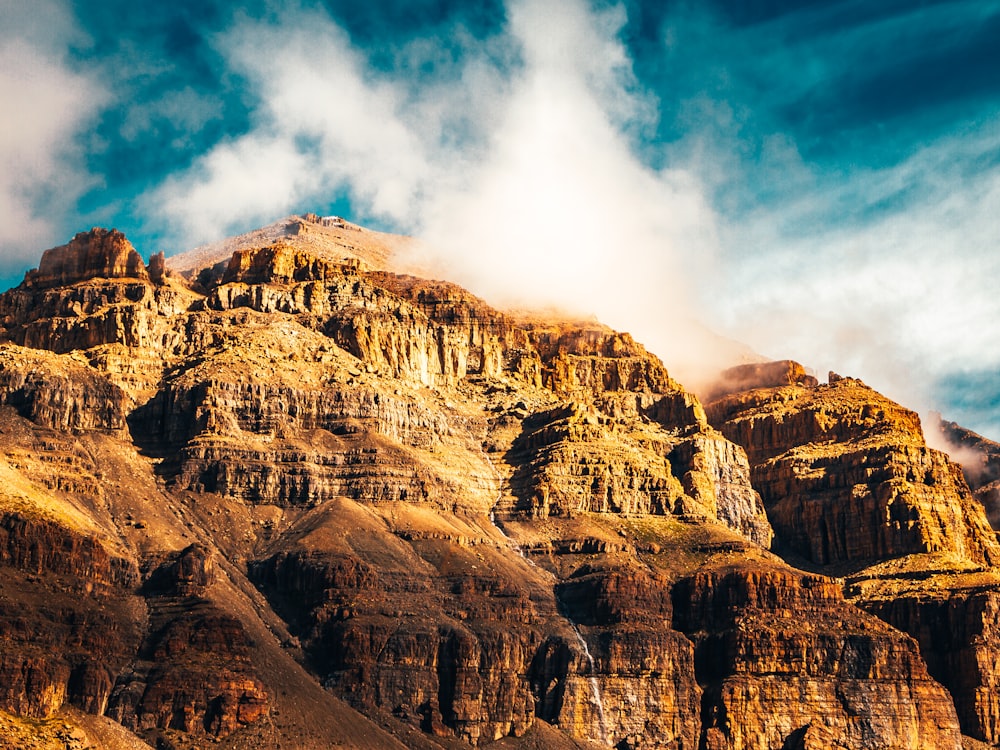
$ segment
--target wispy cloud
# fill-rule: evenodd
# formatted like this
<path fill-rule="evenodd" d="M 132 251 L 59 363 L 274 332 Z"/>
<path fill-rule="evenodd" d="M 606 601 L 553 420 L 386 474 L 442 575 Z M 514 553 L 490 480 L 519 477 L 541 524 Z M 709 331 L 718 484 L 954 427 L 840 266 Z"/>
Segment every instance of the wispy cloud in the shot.
<path fill-rule="evenodd" d="M 719 259 L 714 276 L 703 280 L 700 312 L 715 326 L 773 357 L 792 356 L 824 374 L 829 369 L 857 376 L 916 409 L 938 409 L 970 426 L 1000 433 L 1000 410 L 988 406 L 1000 392 L 1000 307 L 991 289 L 1000 274 L 1000 225 L 996 213 L 1000 175 L 1000 88 L 1000 68 L 986 64 L 982 52 L 1000 38 L 1000 3 L 957 2 L 899 6 L 843 0 L 753 19 L 725 17 L 698 4 L 668 16 L 663 35 L 669 71 L 681 81 L 681 94 L 664 109 L 674 117 L 665 125 L 679 136 L 672 155 L 704 178 L 719 215 Z M 976 387 L 987 389 L 975 408 L 953 375 L 974 372 Z"/>
<path fill-rule="evenodd" d="M 727 232 L 726 249 L 735 262 L 722 265 L 733 272 L 725 278 L 721 324 L 769 354 L 788 352 L 825 372 L 827 368 L 857 375 L 917 408 L 944 408 L 937 383 L 955 370 L 1000 369 L 1000 299 L 993 291 L 1000 274 L 1000 222 L 995 209 L 1000 203 L 1000 119 L 986 123 L 976 132 L 937 140 L 898 165 L 853 173 L 849 180 L 836 180 L 795 200 L 763 206 Z M 966 413 L 962 417 L 984 425 L 996 417 Z"/>
<path fill-rule="evenodd" d="M 254 221 L 270 221 L 283 211 L 302 210 L 312 202 L 326 201 L 339 192 L 347 192 L 370 214 L 393 217 L 407 215 L 420 182 L 429 171 L 423 156 L 424 145 L 400 117 L 401 90 L 369 69 L 342 29 L 321 11 L 298 9 L 283 14 L 277 22 L 241 19 L 233 29 L 216 41 L 234 73 L 246 77 L 258 103 L 251 116 L 250 132 L 221 142 L 197 160 L 191 169 L 171 176 L 144 201 L 147 213 L 183 230 L 178 241 L 190 243 L 216 237 Z"/>
<path fill-rule="evenodd" d="M 494 299 L 510 303 L 547 303 L 598 316 L 607 323 L 629 330 L 654 347 L 676 368 L 704 362 L 707 354 L 700 338 L 691 335 L 689 285 L 710 266 L 715 244 L 715 218 L 695 175 L 687 170 L 650 168 L 638 155 L 631 131 L 655 118 L 656 100 L 636 80 L 628 53 L 619 36 L 626 17 L 619 7 L 595 13 L 579 2 L 546 3 L 519 2 L 510 6 L 510 33 L 524 60 L 506 93 L 501 117 L 485 125 L 489 147 L 482 159 L 451 178 L 455 188 L 435 193 L 426 203 L 421 232 L 441 252 L 456 276 Z"/>
<path fill-rule="evenodd" d="M 65 57 L 70 42 L 80 43 L 79 33 L 65 6 L 57 0 L 41 0 L 35 3 L 3 2 L 0 6 L 0 25 L 5 29 L 0 39 L 0 101 L 4 101 L 6 112 L 0 123 L 0 249 L 6 262 L 15 263 L 31 260 L 41 247 L 58 240 L 64 214 L 95 179 L 85 168 L 83 147 L 78 141 L 109 97 L 97 76 L 77 70 Z"/>

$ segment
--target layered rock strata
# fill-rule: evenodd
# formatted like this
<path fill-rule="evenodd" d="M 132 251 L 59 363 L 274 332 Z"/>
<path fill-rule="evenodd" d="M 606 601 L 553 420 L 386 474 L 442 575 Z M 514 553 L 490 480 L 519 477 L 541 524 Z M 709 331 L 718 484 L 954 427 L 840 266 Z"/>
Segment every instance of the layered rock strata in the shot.
<path fill-rule="evenodd" d="M 66 703 L 90 712 L 101 713 L 106 709 L 116 676 L 127 663 L 136 646 L 141 627 L 131 592 L 139 573 L 129 561 L 110 555 L 99 541 L 55 521 L 21 511 L 5 512 L 0 517 L 0 676 L 0 707 L 30 717 L 47 717 Z"/>
<path fill-rule="evenodd" d="M 830 579 L 762 565 L 751 569 L 741 566 L 703 571 L 681 581 L 674 587 L 674 626 L 694 639 L 696 672 L 705 690 L 702 712 L 704 748 L 721 749 L 793 747 L 817 748 L 895 747 L 900 748 L 958 748 L 961 743 L 953 706 L 947 692 L 930 677 L 914 643 L 874 617 L 864 615 L 844 601 L 839 587 Z"/>
<path fill-rule="evenodd" d="M 708 415 L 723 433 L 746 448 L 752 464 L 752 480 L 768 507 L 778 547 L 825 570 L 850 574 L 846 588 L 855 603 L 916 639 L 930 674 L 950 691 L 964 733 L 983 741 L 998 741 L 994 687 L 998 676 L 993 655 L 1000 644 L 988 620 L 996 580 L 997 543 L 981 504 L 973 498 L 959 465 L 926 446 L 918 417 L 851 378 L 833 377 L 828 385 L 774 385 L 725 396 L 707 406 Z"/>
<path fill-rule="evenodd" d="M 997 668 L 996 650 L 1000 647 L 1000 594 L 997 590 L 997 581 L 964 581 L 960 578 L 951 582 L 951 591 L 936 584 L 888 596 L 870 595 L 862 600 L 863 607 L 895 627 L 910 634 L 918 643 L 930 674 L 948 689 L 954 701 L 963 733 L 996 746 L 1000 740 L 1000 672 Z"/>
<path fill-rule="evenodd" d="M 95 230 L 49 252 L 21 287 L 0 296 L 0 434 L 10 535 L 3 585 L 29 622 L 7 610 L 2 628 L 7 710 L 45 717 L 66 703 L 107 716 L 161 746 L 438 748 L 583 744 L 620 748 L 959 747 L 958 720 L 948 694 L 929 677 L 913 641 L 845 602 L 833 581 L 793 570 L 765 550 L 773 541 L 820 564 L 857 563 L 874 556 L 937 551 L 986 570 L 996 557 L 950 464 L 914 439 L 915 418 L 852 380 L 821 387 L 792 362 L 760 367 L 735 379 L 708 411 L 632 338 L 594 323 L 507 316 L 453 285 L 391 272 L 373 234 L 342 222 L 299 216 L 261 243 L 243 237 L 222 257 L 203 249 L 186 282 L 155 255 L 147 268 L 120 234 Z M 35 624 L 52 637 L 33 644 L 24 636 Z M 874 594 L 858 597 L 875 612 Z"/>
<path fill-rule="evenodd" d="M 959 469 L 946 455 L 925 445 L 918 416 L 881 396 L 856 379 L 842 378 L 828 385 L 757 389 L 724 397 L 708 405 L 709 420 L 732 441 L 744 447 L 750 459 L 752 484 L 762 497 L 778 541 L 790 551 L 818 565 L 859 565 L 906 554 L 943 552 L 981 564 L 991 564 L 1000 559 L 1000 549 L 980 507 L 972 497 Z"/>
<path fill-rule="evenodd" d="M 271 698 L 252 664 L 249 638 L 241 622 L 202 596 L 214 580 L 214 564 L 207 551 L 199 546 L 190 546 L 156 568 L 145 583 L 146 601 L 151 614 L 148 633 L 131 666 L 119 676 L 106 714 L 140 735 L 148 730 L 175 729 L 188 733 L 226 736 L 267 716 L 271 705 Z"/>

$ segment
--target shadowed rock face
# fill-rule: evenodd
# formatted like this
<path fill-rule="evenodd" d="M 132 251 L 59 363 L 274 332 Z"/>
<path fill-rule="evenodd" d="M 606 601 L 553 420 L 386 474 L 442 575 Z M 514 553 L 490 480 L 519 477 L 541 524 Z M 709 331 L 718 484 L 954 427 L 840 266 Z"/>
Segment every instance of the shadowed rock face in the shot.
<path fill-rule="evenodd" d="M 973 587 L 948 591 L 938 591 L 935 597 L 929 597 L 926 592 L 916 592 L 890 599 L 876 599 L 863 603 L 864 607 L 884 620 L 914 637 L 918 641 L 931 675 L 948 689 L 954 700 L 963 731 L 968 735 L 995 745 L 1000 741 L 1000 675 L 996 667 L 996 655 L 1000 642 L 1000 596 L 995 588 Z"/>
<path fill-rule="evenodd" d="M 118 672 L 127 664 L 137 645 L 141 623 L 134 613 L 132 591 L 139 573 L 130 561 L 111 555 L 94 537 L 76 532 L 49 520 L 9 511 L 0 516 L 0 701 L 7 709 L 32 718 L 48 716 L 66 702 L 89 712 L 102 713 L 107 705 Z"/>
<path fill-rule="evenodd" d="M 986 510 L 988 519 L 993 529 L 1000 529 L 1000 445 L 955 423 L 942 420 L 938 416 L 936 424 L 930 424 L 929 430 L 937 430 L 951 448 L 954 459 L 961 464 L 964 475 L 976 497 Z"/>
<path fill-rule="evenodd" d="M 946 658 L 882 622 L 907 630 L 928 617 L 918 606 L 883 612 L 887 582 L 916 579 L 869 569 L 916 553 L 962 562 L 964 575 L 991 575 L 996 544 L 970 509 L 971 496 L 951 463 L 922 444 L 915 416 L 853 381 L 818 387 L 794 362 L 757 367 L 706 409 L 631 337 L 596 324 L 509 316 L 454 285 L 388 272 L 376 236 L 345 223 L 298 216 L 276 243 L 233 242 L 225 258 L 204 253 L 188 284 L 154 257 L 147 272 L 123 236 L 98 229 L 46 254 L 21 287 L 0 296 L 5 341 L 0 342 L 0 689 L 0 708 L 25 716 L 50 716 L 66 704 L 111 718 L 147 741 L 167 747 L 435 748 L 572 746 L 632 748 L 961 747 L 958 721 L 989 737 L 988 680 L 963 671 L 987 625 L 959 629 Z M 835 580 L 795 569 L 768 551 L 773 546 L 814 567 L 850 565 L 849 601 Z M 373 272 L 351 247 L 379 261 Z M 905 575 L 928 568 L 914 557 Z"/>

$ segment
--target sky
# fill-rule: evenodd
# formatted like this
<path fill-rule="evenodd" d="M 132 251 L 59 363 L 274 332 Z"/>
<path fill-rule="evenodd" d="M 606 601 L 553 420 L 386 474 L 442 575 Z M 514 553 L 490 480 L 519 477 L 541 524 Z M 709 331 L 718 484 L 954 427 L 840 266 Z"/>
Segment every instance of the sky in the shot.
<path fill-rule="evenodd" d="M 0 287 L 15 285 L 45 250 L 92 226 L 115 226 L 144 254 L 172 254 L 303 212 L 340 215 L 365 226 L 420 237 L 427 267 L 500 305 L 561 307 L 634 333 L 684 382 L 698 381 L 722 362 L 728 339 L 768 357 L 797 359 L 824 379 L 828 370 L 855 377 L 922 413 L 933 410 L 997 440 L 1000 433 L 1000 0 L 965 1 L 591 0 L 354 0 L 148 3 L 140 8 L 123 0 L 0 0 Z"/>

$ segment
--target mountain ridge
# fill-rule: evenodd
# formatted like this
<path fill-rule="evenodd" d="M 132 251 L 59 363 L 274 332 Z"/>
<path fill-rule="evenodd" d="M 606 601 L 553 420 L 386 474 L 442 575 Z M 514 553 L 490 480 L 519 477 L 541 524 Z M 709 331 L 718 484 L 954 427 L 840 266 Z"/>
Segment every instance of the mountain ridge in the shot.
<path fill-rule="evenodd" d="M 4 444 L 0 561 L 5 573 L 0 606 L 2 709 L 22 717 L 51 716 L 66 706 L 116 720 L 136 738 L 165 747 L 503 747 L 731 748 L 962 747 L 963 737 L 1000 742 L 1000 705 L 989 660 L 1000 642 L 989 615 L 1000 602 L 1000 543 L 959 468 L 924 442 L 919 418 L 850 377 L 820 384 L 792 361 L 731 370 L 704 405 L 633 338 L 598 323 L 506 315 L 456 285 L 392 271 L 390 241 L 340 220 L 303 215 L 177 261 L 158 257 L 139 270 L 126 239 L 102 229 L 78 235 L 0 299 L 0 440 Z"/>

